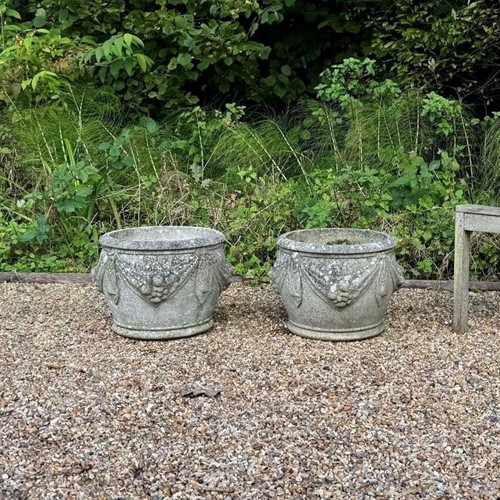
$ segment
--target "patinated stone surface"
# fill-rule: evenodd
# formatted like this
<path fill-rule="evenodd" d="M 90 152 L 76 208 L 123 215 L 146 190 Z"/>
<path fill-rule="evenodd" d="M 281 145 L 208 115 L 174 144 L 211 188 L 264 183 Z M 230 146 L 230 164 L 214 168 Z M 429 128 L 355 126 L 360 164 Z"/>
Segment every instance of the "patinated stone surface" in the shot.
<path fill-rule="evenodd" d="M 274 288 L 281 296 L 289 317 L 287 327 L 294 333 L 307 337 L 328 340 L 355 340 L 374 336 L 382 332 L 384 327 L 383 320 L 391 295 L 403 282 L 402 270 L 395 260 L 394 251 L 395 241 L 385 233 L 365 230 L 331 228 L 294 231 L 281 236 L 278 241 L 279 253 L 271 275 Z"/>
<path fill-rule="evenodd" d="M 99 263 L 93 273 L 98 288 L 106 297 L 114 319 L 113 328 L 115 332 L 125 336 L 144 339 L 163 339 L 189 336 L 205 331 L 213 325 L 212 314 L 221 293 L 229 285 L 232 269 L 226 262 L 223 248 L 224 236 L 219 232 L 208 228 L 167 226 L 169 227 L 146 227 L 113 231 L 102 236 L 100 242 L 102 249 Z"/>

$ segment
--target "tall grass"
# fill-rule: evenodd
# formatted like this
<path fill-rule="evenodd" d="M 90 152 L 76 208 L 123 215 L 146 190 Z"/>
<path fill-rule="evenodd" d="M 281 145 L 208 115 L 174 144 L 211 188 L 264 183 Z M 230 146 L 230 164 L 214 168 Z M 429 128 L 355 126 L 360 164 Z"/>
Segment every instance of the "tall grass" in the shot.
<path fill-rule="evenodd" d="M 491 191 L 495 197 L 500 201 L 500 119 L 494 119 L 485 128 L 483 141 L 480 158 L 475 167 L 475 176 L 477 180 L 477 189 L 483 191 Z"/>
<path fill-rule="evenodd" d="M 496 120 L 482 136 L 479 127 L 472 127 L 467 113 L 455 122 L 453 132 L 446 136 L 437 132 L 435 125 L 422 115 L 422 94 L 410 92 L 393 99 L 366 99 L 362 105 L 351 111 L 314 101 L 307 102 L 278 117 L 248 115 L 243 121 L 219 120 L 209 113 L 196 132 L 195 121 L 186 124 L 176 115 L 166 118 L 153 138 L 144 127 L 141 133 L 135 128 L 133 140 L 125 146 L 134 160 L 134 171 L 128 172 L 131 185 L 143 171 L 155 171 L 158 165 L 188 174 L 194 165 L 204 177 L 223 181 L 237 170 L 252 170 L 260 174 L 285 179 L 296 176 L 307 178 L 310 171 L 316 168 L 330 168 L 337 172 L 347 167 L 360 168 L 392 165 L 397 173 L 397 156 L 411 152 L 431 162 L 443 150 L 459 154 L 464 170 L 472 170 L 473 181 L 482 189 L 494 187 L 500 173 L 500 125 Z M 99 146 L 103 143 L 116 140 L 124 126 L 130 126 L 112 95 L 85 88 L 70 88 L 55 104 L 15 111 L 11 127 L 24 176 L 35 183 L 43 170 L 43 161 L 57 163 L 65 160 L 62 138 L 70 142 L 77 156 L 85 156 L 98 167 L 105 163 L 105 156 Z M 160 176 L 155 173 L 157 182 Z"/>
<path fill-rule="evenodd" d="M 0 131 L 10 130 L 11 153 L 0 157 L 0 183 L 4 189 L 2 207 L 9 219 L 33 226 L 40 212 L 48 218 L 54 242 L 65 241 L 68 255 L 76 261 L 86 255 L 88 265 L 94 256 L 98 236 L 105 231 L 130 225 L 199 224 L 217 227 L 225 232 L 233 244 L 235 260 L 248 259 L 248 266 L 265 261 L 273 250 L 277 234 L 300 223 L 300 210 L 314 205 L 315 210 L 324 203 L 334 206 L 338 224 L 353 224 L 360 213 L 351 208 L 350 197 L 361 190 L 368 200 L 374 187 L 345 180 L 339 187 L 338 182 L 346 172 L 370 170 L 389 172 L 395 179 L 404 174 L 402 165 L 409 155 L 422 157 L 427 164 L 439 159 L 442 151 L 447 151 L 459 160 L 465 190 L 467 182 L 473 199 L 495 200 L 484 195 L 485 190 L 500 196 L 500 124 L 494 120 L 485 129 L 473 122 L 466 110 L 453 123 L 453 132 L 444 135 L 422 110 L 424 97 L 416 91 L 390 99 L 364 99 L 359 107 L 346 110 L 316 101 L 307 101 L 280 116 L 249 113 L 242 119 L 212 110 L 184 111 L 182 115 L 173 115 L 157 124 L 144 118 L 139 122 L 130 122 L 112 95 L 83 87 L 69 89 L 53 104 L 23 109 L 14 107 L 0 118 Z M 71 213 L 58 211 L 54 177 L 88 168 L 90 179 L 72 179 L 69 184 L 92 188 L 83 208 Z M 391 230 L 405 221 L 407 214 L 398 213 L 380 222 L 380 229 Z M 425 248 L 414 246 L 412 260 L 432 257 Z M 448 267 L 448 257 L 441 256 L 441 267 Z"/>

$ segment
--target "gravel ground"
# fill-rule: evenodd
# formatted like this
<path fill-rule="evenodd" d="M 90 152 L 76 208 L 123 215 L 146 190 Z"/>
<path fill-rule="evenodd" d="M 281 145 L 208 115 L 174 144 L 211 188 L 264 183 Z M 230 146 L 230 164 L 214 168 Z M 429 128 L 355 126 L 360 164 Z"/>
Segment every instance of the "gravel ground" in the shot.
<path fill-rule="evenodd" d="M 470 333 L 460 336 L 450 332 L 452 293 L 403 289 L 393 296 L 384 335 L 355 343 L 335 343 L 307 340 L 288 333 L 283 327 L 284 312 L 271 288 L 234 285 L 225 294 L 216 316 L 217 324 L 211 332 L 189 339 L 164 342 L 145 342 L 123 339 L 110 331 L 110 316 L 103 300 L 91 286 L 1 284 L 0 295 L 0 498 L 153 498 L 234 498 L 416 498 L 498 498 L 500 487 L 500 292 L 472 294 Z"/>

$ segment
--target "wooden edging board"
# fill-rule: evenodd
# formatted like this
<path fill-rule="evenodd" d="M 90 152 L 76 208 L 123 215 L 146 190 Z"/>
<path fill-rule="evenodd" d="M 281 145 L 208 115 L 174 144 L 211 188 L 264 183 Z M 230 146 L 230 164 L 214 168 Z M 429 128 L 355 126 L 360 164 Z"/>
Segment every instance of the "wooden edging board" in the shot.
<path fill-rule="evenodd" d="M 41 273 L 9 272 L 0 272 L 0 283 L 6 282 L 9 283 L 32 283 L 47 284 L 51 283 L 68 284 L 84 284 L 91 283 L 92 279 L 90 273 Z"/>
<path fill-rule="evenodd" d="M 51 283 L 62 284 L 86 284 L 91 283 L 91 275 L 86 273 L 28 273 L 6 272 L 0 272 L 0 283 L 32 283 L 47 284 Z M 402 287 L 407 288 L 452 290 L 453 290 L 453 280 L 407 280 Z M 492 282 L 470 281 L 470 290 L 496 291 L 500 291 L 500 282 Z M 234 281 L 240 281 L 237 277 Z"/>

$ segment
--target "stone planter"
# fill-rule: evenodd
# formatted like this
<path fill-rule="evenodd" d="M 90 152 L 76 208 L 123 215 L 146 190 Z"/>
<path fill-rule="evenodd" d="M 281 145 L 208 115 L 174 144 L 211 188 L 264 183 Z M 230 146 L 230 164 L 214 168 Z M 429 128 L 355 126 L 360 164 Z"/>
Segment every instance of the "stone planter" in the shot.
<path fill-rule="evenodd" d="M 367 230 L 329 228 L 294 231 L 283 235 L 278 239 L 279 252 L 271 276 L 274 288 L 281 296 L 289 317 L 287 327 L 293 333 L 310 338 L 341 341 L 367 338 L 380 334 L 384 328 L 384 318 L 391 295 L 403 282 L 402 268 L 396 263 L 394 252 L 395 241 L 385 233 Z"/>
<path fill-rule="evenodd" d="M 141 339 L 166 339 L 190 336 L 208 330 L 213 324 L 212 314 L 222 291 L 229 285 L 232 268 L 226 263 L 223 245 L 225 238 L 220 232 L 208 228 L 176 226 L 144 227 L 113 231 L 99 238 L 102 249 L 98 265 L 93 271 L 94 278 L 100 291 L 105 295 L 113 316 L 113 330 L 120 335 Z"/>

